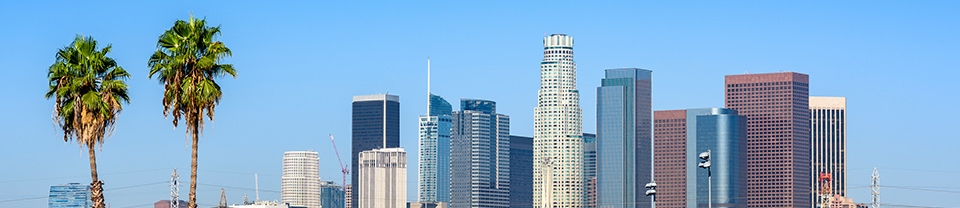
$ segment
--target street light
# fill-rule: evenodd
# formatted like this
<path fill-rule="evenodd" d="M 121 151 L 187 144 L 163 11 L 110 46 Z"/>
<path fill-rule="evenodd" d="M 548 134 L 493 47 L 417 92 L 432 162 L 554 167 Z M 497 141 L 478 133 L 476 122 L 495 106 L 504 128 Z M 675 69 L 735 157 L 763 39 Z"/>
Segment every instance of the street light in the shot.
<path fill-rule="evenodd" d="M 711 170 L 711 165 L 710 158 L 711 152 L 712 151 L 708 150 L 705 152 L 703 152 L 699 154 L 699 158 L 703 161 L 698 164 L 699 167 L 707 169 L 708 173 L 708 208 L 712 208 L 712 191 Z"/>
<path fill-rule="evenodd" d="M 653 182 L 647 183 L 644 187 L 648 189 L 645 193 L 646 196 L 651 196 L 652 198 L 651 204 L 655 204 L 655 200 L 656 190 L 657 185 L 654 180 Z M 654 206 L 655 208 L 655 205 Z"/>

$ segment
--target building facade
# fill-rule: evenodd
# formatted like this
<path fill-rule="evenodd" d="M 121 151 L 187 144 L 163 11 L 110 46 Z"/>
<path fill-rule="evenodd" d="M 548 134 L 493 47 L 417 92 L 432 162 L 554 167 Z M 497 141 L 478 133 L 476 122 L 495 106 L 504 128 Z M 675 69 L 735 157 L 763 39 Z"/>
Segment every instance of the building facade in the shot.
<path fill-rule="evenodd" d="M 352 192 L 353 194 L 353 188 L 352 190 L 353 185 L 351 184 L 347 184 L 349 185 L 345 185 L 344 193 L 345 191 L 344 206 L 346 208 L 353 208 L 353 204 L 351 200 Z"/>
<path fill-rule="evenodd" d="M 538 94 L 538 105 L 535 109 L 534 122 L 534 161 L 533 165 L 534 177 L 533 189 L 534 193 L 533 199 L 535 208 L 578 208 L 582 207 L 583 199 L 582 110 L 579 104 L 579 92 L 576 87 L 576 80 L 577 76 L 576 65 L 573 59 L 573 50 L 574 42 L 572 37 L 562 34 L 554 34 L 544 38 L 544 56 L 540 64 L 541 79 Z"/>
<path fill-rule="evenodd" d="M 529 137 L 510 135 L 510 142 L 510 202 L 509 207 L 514 208 L 532 208 L 533 204 L 532 200 L 533 196 L 533 165 L 533 138 Z"/>
<path fill-rule="evenodd" d="M 154 203 L 154 208 L 171 208 L 171 200 L 161 200 L 159 201 Z M 187 208 L 188 206 L 188 202 L 183 200 L 179 200 L 178 207 L 179 208 Z"/>
<path fill-rule="evenodd" d="M 400 109 L 399 96 L 387 94 L 379 94 L 375 95 L 368 95 L 354 96 L 352 106 L 352 123 L 351 184 L 357 184 L 359 181 L 359 153 L 363 151 L 385 148 L 399 147 L 400 139 Z M 352 192 L 350 198 L 350 202 L 358 202 L 358 192 Z"/>
<path fill-rule="evenodd" d="M 584 201 L 583 208 L 593 208 L 597 207 L 597 188 L 596 184 L 598 155 L 597 153 L 596 134 L 583 133 L 583 146 L 584 150 L 583 154 L 584 192 Z"/>
<path fill-rule="evenodd" d="M 652 128 L 651 79 L 652 71 L 639 68 L 605 69 L 605 77 L 602 81 L 601 86 L 597 88 L 597 147 L 600 160 L 597 183 L 598 206 L 605 208 L 621 208 L 652 207 L 651 198 L 644 195 L 645 189 L 644 184 L 652 181 Z"/>
<path fill-rule="evenodd" d="M 355 204 L 360 208 L 405 208 L 407 199 L 406 190 L 407 180 L 406 176 L 407 168 L 407 159 L 406 152 L 401 148 L 385 148 L 381 149 L 369 150 L 360 153 L 360 167 L 358 188 L 357 192 L 360 200 Z"/>
<path fill-rule="evenodd" d="M 450 165 L 450 208 L 497 207 L 509 207 L 510 197 L 510 150 L 509 117 L 505 115 L 496 113 L 496 103 L 488 100 L 461 99 L 461 110 L 452 113 L 452 117 Z"/>
<path fill-rule="evenodd" d="M 811 140 L 812 152 L 811 183 L 814 203 L 814 207 L 822 202 L 821 194 L 821 183 L 818 176 L 822 173 L 829 174 L 831 178 L 830 183 L 830 193 L 825 195 L 829 197 L 836 196 L 846 196 L 846 97 L 810 97 L 809 101 L 811 116 Z"/>
<path fill-rule="evenodd" d="M 656 199 L 656 206 L 659 208 L 683 208 L 687 207 L 687 196 L 686 192 L 687 182 L 686 178 L 687 170 L 686 160 L 687 154 L 687 124 L 686 120 L 687 114 L 686 110 L 663 110 L 665 111 L 654 111 L 654 178 L 658 185 Z"/>
<path fill-rule="evenodd" d="M 809 75 L 791 72 L 780 73 L 732 75 L 725 76 L 725 100 L 726 108 L 736 110 L 739 114 L 747 117 L 748 181 L 748 207 L 811 207 L 811 156 L 809 92 Z"/>
<path fill-rule="evenodd" d="M 449 192 L 450 184 L 450 136 L 452 107 L 446 100 L 439 96 L 429 93 L 428 114 L 419 116 L 419 165 L 418 202 L 449 202 L 450 198 Z"/>
<path fill-rule="evenodd" d="M 283 165 L 281 181 L 281 202 L 288 203 L 292 206 L 311 208 L 320 208 L 321 204 L 321 189 L 320 185 L 321 179 L 319 175 L 319 158 L 317 152 L 309 151 L 286 151 L 283 157 Z"/>
<path fill-rule="evenodd" d="M 320 185 L 321 185 L 321 204 L 322 208 L 344 208 L 344 201 L 345 193 L 343 187 L 335 184 L 333 181 L 322 181 Z"/>
<path fill-rule="evenodd" d="M 91 207 L 93 204 L 91 200 L 92 195 L 90 186 L 85 184 L 77 183 L 70 183 L 66 184 L 56 185 L 50 187 L 48 199 L 48 206 L 51 208 L 84 208 Z"/>

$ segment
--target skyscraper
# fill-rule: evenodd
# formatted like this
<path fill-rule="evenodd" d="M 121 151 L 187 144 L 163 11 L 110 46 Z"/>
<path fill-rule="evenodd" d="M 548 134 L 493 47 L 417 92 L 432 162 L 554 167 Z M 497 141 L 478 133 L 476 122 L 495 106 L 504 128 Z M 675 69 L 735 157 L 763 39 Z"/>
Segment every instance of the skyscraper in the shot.
<path fill-rule="evenodd" d="M 401 148 L 381 148 L 383 149 L 368 150 L 360 153 L 360 161 L 358 191 L 359 201 L 356 203 L 358 208 L 404 208 L 406 205 L 406 182 L 407 162 L 406 152 Z"/>
<path fill-rule="evenodd" d="M 322 181 L 320 185 L 321 185 L 321 204 L 322 208 L 344 208 L 344 199 L 345 195 L 344 190 L 341 186 L 337 185 L 332 181 Z"/>
<path fill-rule="evenodd" d="M 450 141 L 451 115 L 452 109 L 450 104 L 446 100 L 439 96 L 429 93 L 428 114 L 419 117 L 419 183 L 418 192 L 419 202 L 450 202 L 449 190 L 450 186 Z"/>
<path fill-rule="evenodd" d="M 605 77 L 602 81 L 601 86 L 597 88 L 597 146 L 599 157 L 599 167 L 597 184 L 598 206 L 606 208 L 621 208 L 652 207 L 651 199 L 643 194 L 645 190 L 643 185 L 652 181 L 652 134 L 651 77 L 652 71 L 639 68 L 605 69 Z"/>
<path fill-rule="evenodd" d="M 354 208 L 353 203 L 351 200 L 352 193 L 354 192 L 352 187 L 354 186 L 351 184 L 347 184 L 349 185 L 345 185 L 344 194 L 345 194 L 344 201 L 344 208 Z"/>
<path fill-rule="evenodd" d="M 582 110 L 579 104 L 579 92 L 576 87 L 576 65 L 573 59 L 573 38 L 563 34 L 554 34 L 544 38 L 544 56 L 540 64 L 541 70 L 540 88 L 538 92 L 538 105 L 535 109 L 534 146 L 534 181 L 533 186 L 534 196 L 534 207 L 541 208 L 567 207 L 580 208 L 583 202 L 582 123 Z"/>
<path fill-rule="evenodd" d="M 450 208 L 491 207 L 509 207 L 510 197 L 510 150 L 509 117 L 503 114 L 496 114 L 496 103 L 488 100 L 461 99 L 461 111 L 453 111 L 452 116 L 452 123 L 450 147 Z"/>
<path fill-rule="evenodd" d="M 89 185 L 78 183 L 69 183 L 67 184 L 56 185 L 50 187 L 48 202 L 49 208 L 87 208 L 93 205 L 91 198 L 91 190 Z"/>
<path fill-rule="evenodd" d="M 309 151 L 286 151 L 283 157 L 283 165 L 281 181 L 281 201 L 290 205 L 309 208 L 320 208 L 321 204 L 320 199 L 321 196 L 319 170 L 319 158 L 317 152 Z"/>
<path fill-rule="evenodd" d="M 821 188 L 821 184 L 818 180 L 821 173 L 830 174 L 831 178 L 830 185 L 832 195 L 827 196 L 832 197 L 834 195 L 845 196 L 846 190 L 846 114 L 846 97 L 810 97 L 809 103 L 811 114 L 812 172 L 811 183 L 814 202 L 814 207 L 821 202 L 820 194 Z"/>
<path fill-rule="evenodd" d="M 747 117 L 748 185 L 748 207 L 811 207 L 811 151 L 810 130 L 809 88 L 808 75 L 791 72 L 779 73 L 732 75 L 725 76 L 725 100 L 726 108 L 736 110 L 739 114 Z"/>
<path fill-rule="evenodd" d="M 583 133 L 583 146 L 584 150 L 583 154 L 584 170 L 583 169 L 584 177 L 584 201 L 583 208 L 597 208 L 597 188 L 596 184 L 598 155 L 597 153 L 596 134 Z"/>
<path fill-rule="evenodd" d="M 399 124 L 400 107 L 399 96 L 387 94 L 378 94 L 376 95 L 370 95 L 354 96 L 352 106 L 352 125 L 351 184 L 357 184 L 359 181 L 359 153 L 363 151 L 384 148 L 399 147 L 400 137 Z M 356 203 L 358 202 L 359 191 L 352 191 L 350 201 Z"/>
<path fill-rule="evenodd" d="M 533 156 L 533 138 L 529 137 L 510 135 L 510 203 L 509 207 L 514 208 L 533 208 L 532 200 L 533 196 L 532 186 L 533 182 L 533 172 L 532 168 Z"/>
<path fill-rule="evenodd" d="M 654 112 L 655 124 L 655 179 L 658 184 L 657 207 L 707 207 L 711 197 L 707 196 L 712 187 L 712 207 L 746 208 L 746 197 L 746 118 L 729 109 L 717 108 L 702 108 L 698 109 L 659 111 Z M 708 188 L 708 170 L 698 167 L 701 161 L 698 157 L 699 153 L 711 151 L 711 161 L 712 185 Z"/>

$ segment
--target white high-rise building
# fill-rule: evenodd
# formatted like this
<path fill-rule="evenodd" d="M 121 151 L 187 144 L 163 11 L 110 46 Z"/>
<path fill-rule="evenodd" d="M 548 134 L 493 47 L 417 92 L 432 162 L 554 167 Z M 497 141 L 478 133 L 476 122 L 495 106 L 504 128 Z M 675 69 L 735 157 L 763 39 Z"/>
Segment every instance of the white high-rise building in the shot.
<path fill-rule="evenodd" d="M 582 111 L 579 104 L 579 92 L 576 87 L 577 83 L 576 65 L 573 59 L 573 38 L 563 34 L 554 34 L 544 38 L 544 56 L 541 65 L 541 86 L 538 92 L 538 105 L 535 109 L 534 151 L 533 170 L 533 200 L 535 208 L 582 208 L 584 187 L 583 180 Z"/>
<path fill-rule="evenodd" d="M 284 152 L 281 188 L 281 199 L 283 203 L 288 203 L 292 206 L 311 208 L 321 208 L 321 190 L 319 172 L 319 160 L 317 152 L 309 151 L 288 151 Z"/>
<path fill-rule="evenodd" d="M 386 148 L 363 151 L 359 153 L 359 168 L 358 201 L 356 204 L 358 208 L 405 208 L 407 198 L 406 191 L 406 184 L 407 160 L 406 153 L 403 149 L 399 148 Z"/>

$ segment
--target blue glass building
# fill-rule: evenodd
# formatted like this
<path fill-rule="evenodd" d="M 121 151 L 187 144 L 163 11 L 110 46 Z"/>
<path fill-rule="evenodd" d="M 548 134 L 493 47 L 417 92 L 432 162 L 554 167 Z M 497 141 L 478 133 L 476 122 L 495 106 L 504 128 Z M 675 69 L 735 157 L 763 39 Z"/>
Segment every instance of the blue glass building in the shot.
<path fill-rule="evenodd" d="M 321 208 L 345 208 L 344 200 L 345 194 L 342 186 L 338 186 L 332 181 L 321 181 Z"/>
<path fill-rule="evenodd" d="M 652 71 L 644 69 L 633 68 L 605 69 L 605 76 L 597 93 L 597 145 L 599 164 L 597 187 L 598 207 L 607 208 L 625 208 L 652 207 L 651 199 L 643 194 L 645 190 L 644 185 L 652 180 L 652 119 L 651 96 L 651 79 Z"/>
<path fill-rule="evenodd" d="M 93 205 L 91 198 L 92 194 L 89 185 L 77 183 L 67 183 L 69 184 L 56 185 L 50 187 L 48 202 L 49 208 L 87 208 Z"/>
<path fill-rule="evenodd" d="M 449 194 L 450 182 L 449 172 L 450 160 L 450 136 L 452 107 L 444 98 L 429 93 L 428 111 L 428 115 L 423 115 L 419 117 L 419 165 L 418 202 L 449 202 L 450 198 Z"/>
<path fill-rule="evenodd" d="M 509 208 L 532 208 L 533 206 L 533 157 L 533 138 L 529 137 L 510 135 L 510 186 L 509 190 L 510 198 Z"/>
<path fill-rule="evenodd" d="M 721 108 L 687 109 L 687 156 L 686 160 L 687 186 L 687 207 L 708 207 L 708 170 L 698 167 L 700 160 L 697 155 L 702 152 L 711 151 L 712 194 L 713 207 L 747 208 L 747 192 L 746 172 L 747 168 L 746 157 L 746 117 L 737 114 L 734 110 Z M 695 143 L 689 140 L 695 138 Z"/>

